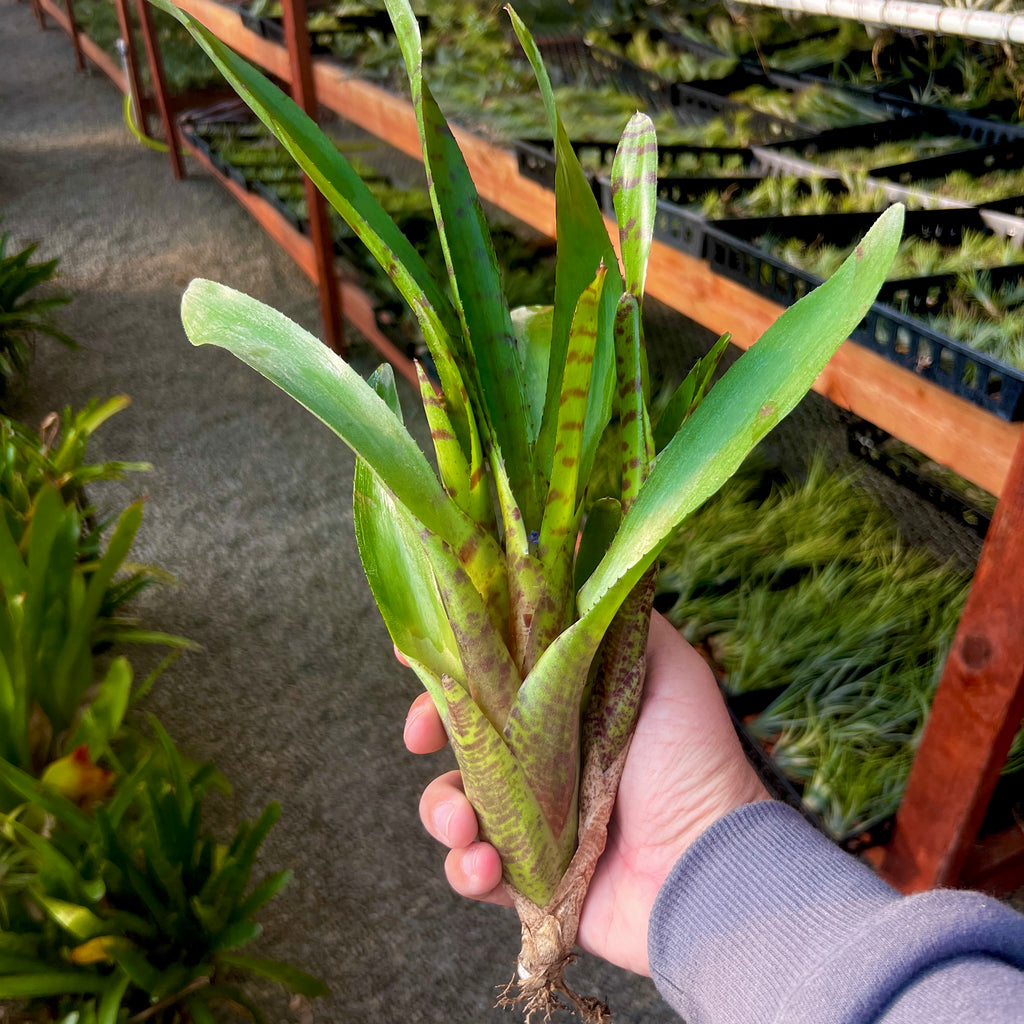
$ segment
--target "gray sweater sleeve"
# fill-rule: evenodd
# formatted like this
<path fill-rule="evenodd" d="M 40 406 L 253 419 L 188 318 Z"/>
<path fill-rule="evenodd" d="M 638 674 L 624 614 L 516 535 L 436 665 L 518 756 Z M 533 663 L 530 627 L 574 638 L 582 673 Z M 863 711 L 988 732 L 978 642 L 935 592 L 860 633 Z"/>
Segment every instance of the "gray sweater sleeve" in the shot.
<path fill-rule="evenodd" d="M 688 1024 L 1018 1024 L 1024 1021 L 1024 917 L 997 901 L 973 892 L 941 890 L 904 898 L 807 824 L 796 811 L 782 804 L 765 802 L 742 807 L 710 827 L 680 859 L 662 888 L 652 912 L 648 945 L 652 974 L 661 993 Z"/>

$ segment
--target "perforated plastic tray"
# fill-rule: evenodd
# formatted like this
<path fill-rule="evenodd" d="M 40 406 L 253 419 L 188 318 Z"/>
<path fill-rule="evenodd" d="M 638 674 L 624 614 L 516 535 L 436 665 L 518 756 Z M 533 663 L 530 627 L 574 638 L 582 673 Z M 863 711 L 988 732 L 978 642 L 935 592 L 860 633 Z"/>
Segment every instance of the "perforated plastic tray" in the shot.
<path fill-rule="evenodd" d="M 1024 372 L 1006 364 L 941 333 L 914 317 L 876 301 L 851 336 L 854 341 L 1005 420 L 1024 420 Z M 705 228 L 704 256 L 712 270 L 788 307 L 821 283 L 821 277 L 795 267 L 759 247 L 755 241 L 768 232 L 777 237 L 794 237 L 810 240 L 822 235 L 839 245 L 852 242 L 865 233 L 876 218 L 873 214 L 842 214 L 825 217 L 758 218 L 713 222 Z M 991 232 L 978 210 L 945 210 L 907 213 L 905 234 L 946 240 L 955 245 L 965 229 Z"/>

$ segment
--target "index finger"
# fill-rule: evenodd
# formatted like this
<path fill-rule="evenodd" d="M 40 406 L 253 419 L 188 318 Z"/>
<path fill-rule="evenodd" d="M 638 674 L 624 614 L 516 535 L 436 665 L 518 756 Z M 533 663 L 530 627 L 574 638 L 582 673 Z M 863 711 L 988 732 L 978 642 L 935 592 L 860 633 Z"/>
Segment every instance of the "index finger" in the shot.
<path fill-rule="evenodd" d="M 422 693 L 413 701 L 407 716 L 404 729 L 404 742 L 410 752 L 418 754 L 432 753 L 443 748 L 448 741 L 441 719 L 428 693 Z"/>

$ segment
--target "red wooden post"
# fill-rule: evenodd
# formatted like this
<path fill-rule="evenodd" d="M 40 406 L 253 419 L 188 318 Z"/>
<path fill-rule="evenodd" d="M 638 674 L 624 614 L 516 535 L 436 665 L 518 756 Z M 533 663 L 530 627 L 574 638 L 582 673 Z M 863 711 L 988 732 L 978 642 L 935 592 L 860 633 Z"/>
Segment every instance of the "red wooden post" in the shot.
<path fill-rule="evenodd" d="M 79 36 L 79 30 L 75 18 L 73 8 L 73 0 L 64 0 L 69 27 L 69 33 L 71 40 L 75 57 L 77 70 L 84 72 L 86 69 L 86 65 Z"/>
<path fill-rule="evenodd" d="M 969 856 L 1013 738 L 1024 717 L 1024 440 L 1018 442 L 1001 498 L 991 524 L 967 600 L 896 819 L 894 835 L 882 861 L 881 874 L 906 893 L 956 883 Z"/>
<path fill-rule="evenodd" d="M 344 355 L 345 347 L 341 294 L 335 270 L 333 238 L 329 226 L 326 203 L 323 196 L 309 178 L 304 178 L 312 243 L 315 255 L 321 312 L 326 342 L 336 352 Z M 293 99 L 314 119 L 317 113 L 317 102 L 310 55 L 310 42 L 307 27 L 307 0 L 284 0 L 282 4 L 286 46 L 288 51 Z"/>
<path fill-rule="evenodd" d="M 124 42 L 125 86 L 129 92 L 137 124 L 142 131 L 146 131 L 146 116 L 144 90 L 139 72 L 139 60 L 130 18 L 125 0 L 115 0 L 114 5 L 117 16 L 121 40 Z"/>
<path fill-rule="evenodd" d="M 45 30 L 47 26 L 44 12 L 39 0 L 29 0 L 30 6 L 35 16 L 40 29 Z"/>
<path fill-rule="evenodd" d="M 168 148 L 168 155 L 173 177 L 177 180 L 184 179 L 184 170 L 176 124 L 171 113 L 161 53 L 157 43 L 152 13 L 147 0 L 135 0 L 152 80 L 153 89 Z M 145 122 L 142 114 L 143 100 L 141 91 L 136 93 L 136 97 L 141 125 L 144 131 Z M 119 10 L 126 0 L 117 0 Z M 131 34 L 128 25 L 126 39 L 126 43 Z M 124 22 L 128 22 L 126 9 Z"/>

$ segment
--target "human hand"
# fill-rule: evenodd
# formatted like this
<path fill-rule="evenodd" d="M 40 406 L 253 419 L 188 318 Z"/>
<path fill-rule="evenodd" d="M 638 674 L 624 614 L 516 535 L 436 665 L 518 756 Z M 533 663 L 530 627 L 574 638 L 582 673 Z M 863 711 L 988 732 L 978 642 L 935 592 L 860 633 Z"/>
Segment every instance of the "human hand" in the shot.
<path fill-rule="evenodd" d="M 635 972 L 648 975 L 647 926 L 654 901 L 671 868 L 686 849 L 712 823 L 736 807 L 770 797 L 744 756 L 714 677 L 701 657 L 662 616 L 654 613 L 649 633 L 646 681 L 641 709 L 609 826 L 608 841 L 591 882 L 580 919 L 578 943 L 585 950 Z M 462 896 L 509 905 L 510 901 L 501 887 L 501 863 L 496 849 L 478 839 L 477 819 L 461 785 L 460 773 L 453 770 L 427 785 L 420 802 L 420 817 L 429 834 L 450 848 L 445 865 L 448 882 Z M 428 695 L 423 694 L 412 703 L 404 731 L 405 744 L 413 753 L 429 753 L 441 749 L 447 741 L 441 721 Z"/>

